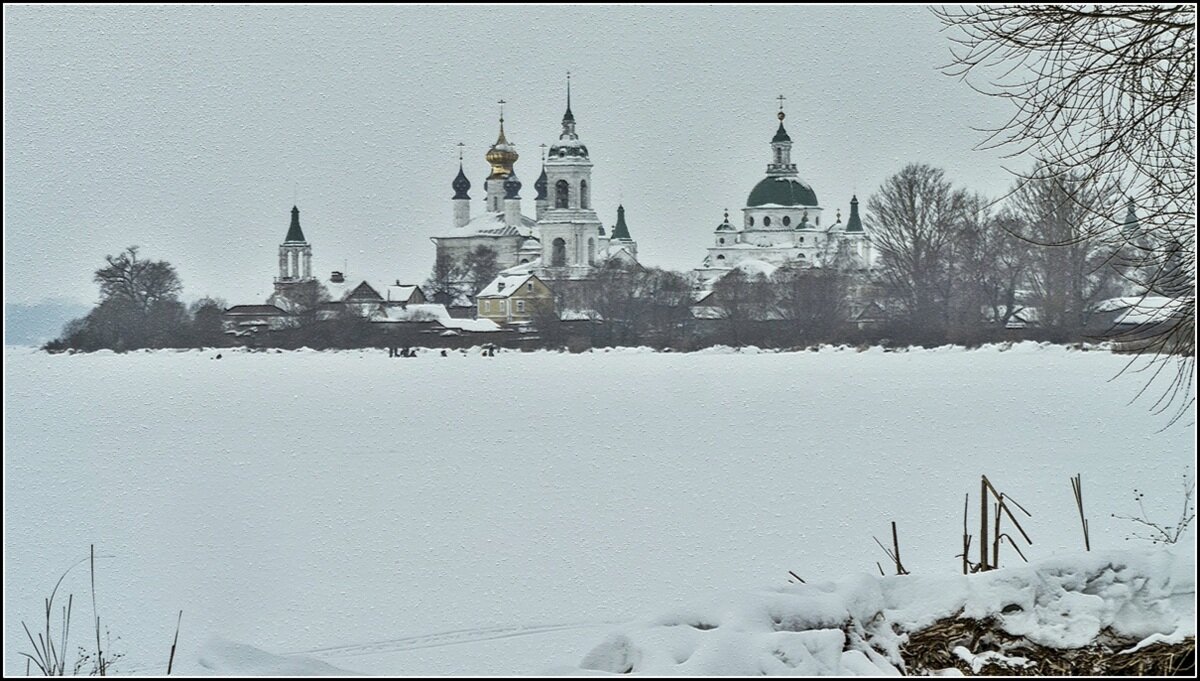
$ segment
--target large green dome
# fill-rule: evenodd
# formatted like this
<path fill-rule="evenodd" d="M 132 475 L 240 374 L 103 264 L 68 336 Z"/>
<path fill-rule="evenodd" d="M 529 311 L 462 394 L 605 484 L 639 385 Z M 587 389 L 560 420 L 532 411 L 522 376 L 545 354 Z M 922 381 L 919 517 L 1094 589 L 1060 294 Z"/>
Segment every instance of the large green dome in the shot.
<path fill-rule="evenodd" d="M 751 192 L 747 201 L 747 206 L 754 207 L 770 204 L 785 206 L 818 206 L 817 198 L 814 191 L 807 185 L 794 178 L 786 177 L 767 177 L 758 183 Z"/>

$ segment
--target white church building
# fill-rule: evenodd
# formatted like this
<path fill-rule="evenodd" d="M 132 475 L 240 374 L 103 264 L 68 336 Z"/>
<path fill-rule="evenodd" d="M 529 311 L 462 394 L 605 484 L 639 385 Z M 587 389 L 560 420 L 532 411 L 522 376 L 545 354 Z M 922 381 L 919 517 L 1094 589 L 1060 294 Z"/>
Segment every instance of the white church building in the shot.
<path fill-rule="evenodd" d="M 840 210 L 831 218 L 826 215 L 812 186 L 799 177 L 797 166 L 791 159 L 792 141 L 784 126 L 785 113 L 781 109 L 777 115 L 780 125 L 771 141 L 772 159 L 767 165 L 766 176 L 752 188 L 738 224 L 730 221 L 729 212 L 713 232 L 711 244 L 702 265 L 693 272 L 698 286 L 704 288 L 737 267 L 749 272 L 768 273 L 782 265 L 823 266 L 838 253 L 839 248 L 855 259 L 857 268 L 864 269 L 874 266 L 877 256 L 859 216 L 858 199 L 852 196 L 848 220 L 843 223 Z"/>
<path fill-rule="evenodd" d="M 578 135 L 570 99 L 570 84 L 568 80 L 567 106 L 558 140 L 550 146 L 540 175 L 535 183 L 534 217 L 523 215 L 520 192 L 523 186 L 518 178 L 514 166 L 520 156 L 505 136 L 501 111 L 499 137 L 484 156 L 491 169 L 484 183 L 484 211 L 473 215 L 469 192 L 472 186 L 463 169 L 460 152 L 460 169 L 453 183 L 453 228 L 433 238 L 439 259 L 447 257 L 458 263 L 480 246 L 488 247 L 497 253 L 497 263 L 501 270 L 514 269 L 535 274 L 543 280 L 585 279 L 607 260 L 617 259 L 627 263 L 637 263 L 637 246 L 625 223 L 623 206 L 618 208 L 618 217 L 610 235 L 593 207 L 592 161 L 587 147 Z"/>

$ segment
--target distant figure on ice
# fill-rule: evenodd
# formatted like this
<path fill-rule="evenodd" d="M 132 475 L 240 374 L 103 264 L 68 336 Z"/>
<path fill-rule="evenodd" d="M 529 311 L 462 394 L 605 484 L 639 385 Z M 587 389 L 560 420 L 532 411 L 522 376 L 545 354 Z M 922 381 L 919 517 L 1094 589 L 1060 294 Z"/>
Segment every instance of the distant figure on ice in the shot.
<path fill-rule="evenodd" d="M 222 358 L 222 354 L 220 353 L 217 354 L 219 355 L 216 355 L 215 359 L 219 359 L 218 360 Z"/>
<path fill-rule="evenodd" d="M 442 357 L 448 357 L 447 352 L 444 348 L 440 353 Z"/>

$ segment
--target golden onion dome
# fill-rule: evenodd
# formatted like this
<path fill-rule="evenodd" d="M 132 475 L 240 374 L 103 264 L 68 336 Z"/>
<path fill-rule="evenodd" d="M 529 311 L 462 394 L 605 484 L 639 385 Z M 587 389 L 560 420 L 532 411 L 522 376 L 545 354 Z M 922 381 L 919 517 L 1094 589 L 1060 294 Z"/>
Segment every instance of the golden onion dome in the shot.
<path fill-rule="evenodd" d="M 513 173 L 513 166 L 519 157 L 513 146 L 506 139 L 503 126 L 503 118 L 501 118 L 499 137 L 485 155 L 485 159 L 491 166 L 491 173 L 488 179 L 496 179 L 509 176 Z"/>

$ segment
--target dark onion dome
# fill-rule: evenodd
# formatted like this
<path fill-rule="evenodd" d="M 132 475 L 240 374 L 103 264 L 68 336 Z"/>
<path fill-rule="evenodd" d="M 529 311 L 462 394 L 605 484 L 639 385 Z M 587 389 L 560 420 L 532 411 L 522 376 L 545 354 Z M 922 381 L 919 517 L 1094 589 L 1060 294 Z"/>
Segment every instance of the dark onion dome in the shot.
<path fill-rule="evenodd" d="M 782 111 L 777 115 L 780 122 L 778 129 L 771 141 L 772 143 L 787 142 L 791 142 L 790 137 L 784 127 L 783 122 L 785 115 Z"/>
<path fill-rule="evenodd" d="M 514 170 L 509 175 L 503 185 L 505 192 L 505 199 L 519 199 L 519 192 L 522 186 Z"/>
<path fill-rule="evenodd" d="M 535 182 L 535 188 L 537 192 L 536 200 L 541 201 L 548 200 L 547 187 L 548 180 L 544 165 L 543 165 L 541 173 L 537 180 Z"/>
<path fill-rule="evenodd" d="M 625 219 L 625 209 L 619 204 L 617 212 L 617 222 L 613 229 L 612 240 L 632 241 Z"/>
<path fill-rule="evenodd" d="M 747 206 L 753 207 L 771 204 L 783 206 L 817 206 L 818 202 L 814 191 L 806 184 L 794 178 L 786 177 L 767 177 L 758 183 L 752 190 L 747 201 Z"/>
<path fill-rule="evenodd" d="M 457 200 L 470 198 L 468 192 L 471 187 L 471 183 L 465 175 L 460 161 L 460 168 L 456 177 L 451 184 L 455 192 L 453 199 Z"/>
<path fill-rule="evenodd" d="M 856 195 L 852 195 L 850 215 L 845 230 L 847 232 L 863 232 L 863 226 L 859 214 L 858 206 L 859 202 Z"/>
<path fill-rule="evenodd" d="M 292 210 L 291 223 L 286 237 L 284 242 L 304 242 L 306 241 L 300 226 L 299 217 L 299 210 L 295 205 Z"/>

